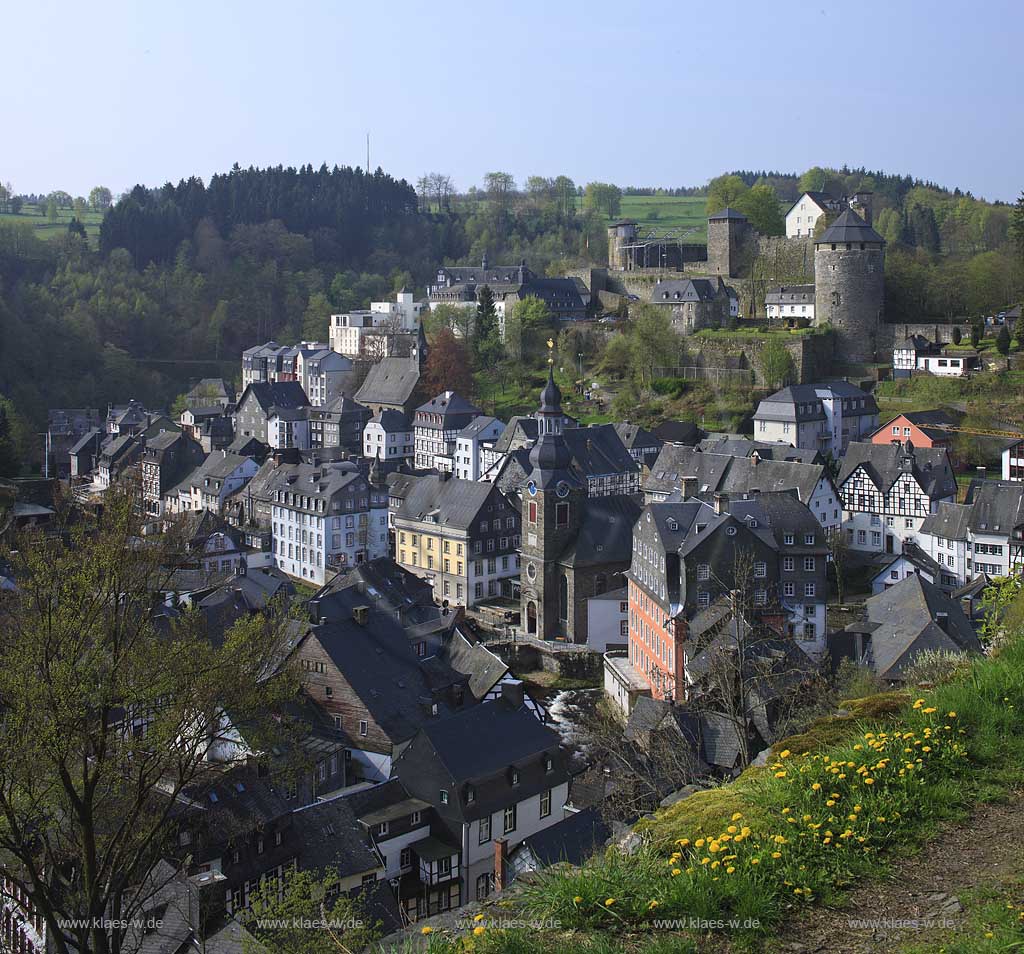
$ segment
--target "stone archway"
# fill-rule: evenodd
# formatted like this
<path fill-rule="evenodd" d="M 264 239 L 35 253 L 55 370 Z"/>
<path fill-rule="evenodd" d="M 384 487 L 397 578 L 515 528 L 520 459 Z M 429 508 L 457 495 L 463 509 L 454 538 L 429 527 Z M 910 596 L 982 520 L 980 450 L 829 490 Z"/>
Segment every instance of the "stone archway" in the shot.
<path fill-rule="evenodd" d="M 537 636 L 537 609 L 535 601 L 528 601 L 526 609 L 526 625 L 527 635 Z"/>

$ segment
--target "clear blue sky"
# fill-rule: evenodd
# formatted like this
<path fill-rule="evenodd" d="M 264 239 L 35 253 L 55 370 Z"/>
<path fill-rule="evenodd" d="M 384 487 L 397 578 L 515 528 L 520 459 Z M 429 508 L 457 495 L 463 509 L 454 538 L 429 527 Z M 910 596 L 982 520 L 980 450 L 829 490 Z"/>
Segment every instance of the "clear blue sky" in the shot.
<path fill-rule="evenodd" d="M 57 189 L 84 195 L 96 183 L 120 191 L 138 182 L 151 185 L 249 164 L 365 164 L 365 133 L 371 134 L 371 165 L 413 180 L 426 171 L 446 171 L 463 190 L 492 170 L 609 181 L 624 185 L 694 185 L 730 168 L 802 170 L 812 165 L 860 165 L 911 174 L 1010 201 L 1024 188 L 1024 121 L 1021 44 L 1024 6 L 1019 0 L 861 2 L 708 3 L 691 0 L 464 2 L 460 0 L 294 0 L 287 2 L 96 0 L 81 3 L 15 0 L 5 5 L 0 73 L 0 178 L 24 193 Z"/>

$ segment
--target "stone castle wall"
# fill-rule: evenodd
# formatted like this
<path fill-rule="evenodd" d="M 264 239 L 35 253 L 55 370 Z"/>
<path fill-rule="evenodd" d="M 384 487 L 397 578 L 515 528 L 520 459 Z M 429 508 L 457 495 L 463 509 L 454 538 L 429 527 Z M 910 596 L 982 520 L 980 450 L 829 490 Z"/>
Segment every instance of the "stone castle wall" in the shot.
<path fill-rule="evenodd" d="M 709 334 L 690 337 L 686 342 L 686 352 L 697 366 L 707 368 L 741 367 L 752 370 L 756 385 L 766 385 L 760 366 L 760 354 L 773 336 L 750 334 Z M 826 332 L 813 334 L 797 334 L 779 337 L 793 359 L 795 370 L 795 383 L 809 383 L 829 376 L 832 370 L 835 343 L 834 334 Z"/>

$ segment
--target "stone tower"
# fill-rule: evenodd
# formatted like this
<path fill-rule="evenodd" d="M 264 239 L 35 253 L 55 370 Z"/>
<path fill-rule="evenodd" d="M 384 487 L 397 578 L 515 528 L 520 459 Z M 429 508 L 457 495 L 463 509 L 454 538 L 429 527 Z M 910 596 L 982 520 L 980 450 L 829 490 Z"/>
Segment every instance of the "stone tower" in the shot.
<path fill-rule="evenodd" d="M 564 420 L 561 405 L 561 395 L 549 367 L 548 381 L 541 393 L 541 404 L 536 416 L 538 423 L 538 438 L 530 454 L 531 469 L 523 495 L 521 551 L 521 627 L 527 635 L 546 640 L 560 638 L 572 640 L 569 628 L 569 583 L 567 575 L 559 560 L 579 531 L 586 494 L 585 487 L 572 470 L 570 453 L 562 433 Z"/>
<path fill-rule="evenodd" d="M 711 273 L 726 276 L 739 276 L 744 267 L 749 244 L 754 237 L 748 219 L 741 213 L 729 207 L 709 217 L 707 235 L 708 268 Z"/>
<path fill-rule="evenodd" d="M 862 363 L 876 360 L 877 337 L 884 310 L 884 240 L 855 210 L 847 209 L 815 241 L 815 324 L 832 324 L 836 334 L 836 355 L 839 362 Z"/>
<path fill-rule="evenodd" d="M 631 244 L 637 235 L 637 223 L 631 220 L 624 220 L 610 224 L 607 229 L 608 239 L 608 269 L 621 271 L 626 270 L 628 262 L 632 262 L 632 257 L 623 247 Z"/>

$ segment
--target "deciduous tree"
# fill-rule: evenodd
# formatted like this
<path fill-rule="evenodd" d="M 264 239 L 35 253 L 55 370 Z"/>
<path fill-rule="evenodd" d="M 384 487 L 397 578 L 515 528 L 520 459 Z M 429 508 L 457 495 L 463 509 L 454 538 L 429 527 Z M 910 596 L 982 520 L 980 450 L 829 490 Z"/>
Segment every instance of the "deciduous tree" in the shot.
<path fill-rule="evenodd" d="M 127 954 L 133 934 L 122 924 L 138 918 L 152 895 L 150 875 L 158 859 L 178 856 L 176 834 L 186 790 L 198 798 L 226 765 L 210 758 L 224 737 L 222 713 L 229 712 L 257 753 L 274 744 L 276 723 L 267 716 L 293 697 L 297 685 L 278 668 L 285 646 L 274 620 L 256 616 L 234 626 L 219 646 L 208 639 L 199 614 L 185 613 L 163 626 L 152 620 L 153 595 L 166 588 L 186 557 L 178 534 L 142 542 L 135 495 L 113 488 L 96 520 L 61 509 L 54 521 L 58 533 L 22 535 L 8 554 L 19 586 L 0 601 L 0 691 L 5 715 L 0 726 L 0 847 L 6 872 L 43 920 L 52 949 L 60 953 Z"/>
<path fill-rule="evenodd" d="M 465 342 L 456 337 L 449 328 L 442 328 L 431 342 L 423 377 L 423 386 L 429 398 L 447 390 L 455 391 L 469 398 L 474 392 L 474 385 L 468 351 Z"/>

